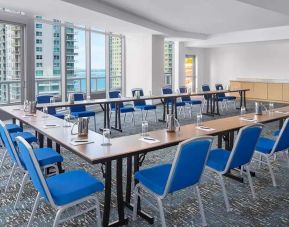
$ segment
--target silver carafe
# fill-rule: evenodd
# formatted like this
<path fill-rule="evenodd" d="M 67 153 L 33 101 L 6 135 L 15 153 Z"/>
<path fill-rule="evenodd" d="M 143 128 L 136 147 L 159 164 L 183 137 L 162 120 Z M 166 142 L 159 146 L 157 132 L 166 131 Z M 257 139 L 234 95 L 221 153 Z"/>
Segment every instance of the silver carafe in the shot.
<path fill-rule="evenodd" d="M 179 132 L 180 130 L 180 125 L 178 120 L 176 119 L 174 114 L 167 114 L 167 119 L 166 124 L 167 132 L 175 132 L 176 130 L 177 127 Z"/>
<path fill-rule="evenodd" d="M 73 127 L 72 125 L 71 134 L 73 135 L 77 135 L 83 137 L 87 136 L 88 135 L 89 119 L 88 117 L 81 117 L 83 118 L 78 118 L 78 121 L 74 123 Z M 78 127 L 78 132 L 76 133 L 73 132 L 74 128 L 74 127 L 77 123 Z"/>
<path fill-rule="evenodd" d="M 74 95 L 75 94 L 71 93 L 69 94 L 68 95 L 68 103 L 73 104 L 74 102 Z"/>
<path fill-rule="evenodd" d="M 262 109 L 263 107 L 264 109 L 267 113 L 267 108 L 264 106 L 262 102 L 255 102 L 255 114 L 258 115 L 262 115 L 263 114 Z"/>
<path fill-rule="evenodd" d="M 37 103 L 36 101 L 30 101 L 28 105 L 28 107 L 29 113 L 34 114 L 36 113 L 37 107 L 36 109 Z"/>

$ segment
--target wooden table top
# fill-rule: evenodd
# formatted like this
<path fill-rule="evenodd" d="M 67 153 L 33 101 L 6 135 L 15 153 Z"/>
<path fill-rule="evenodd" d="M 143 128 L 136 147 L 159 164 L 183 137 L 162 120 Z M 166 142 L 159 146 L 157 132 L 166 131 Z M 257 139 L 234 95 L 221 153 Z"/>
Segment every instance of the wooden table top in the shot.
<path fill-rule="evenodd" d="M 191 124 L 182 126 L 180 132 L 170 133 L 163 129 L 149 132 L 149 136 L 158 140 L 161 142 L 151 144 L 140 141 L 141 135 L 139 134 L 115 138 L 111 139 L 111 146 L 102 146 L 102 135 L 93 131 L 89 131 L 88 140 L 92 140 L 95 142 L 93 143 L 75 146 L 70 143 L 72 140 L 78 137 L 70 134 L 71 127 L 63 127 L 63 120 L 50 115 L 48 118 L 43 118 L 44 114 L 38 110 L 35 116 L 25 116 L 25 112 L 21 110 L 22 106 L 6 106 L 4 107 L 0 107 L 0 109 L 8 113 L 13 117 L 28 125 L 48 138 L 54 141 L 70 151 L 78 155 L 92 164 L 100 163 L 109 160 L 114 160 L 121 157 L 126 157 L 135 154 L 159 149 L 175 145 L 184 140 L 194 137 L 205 135 L 217 135 L 229 131 L 236 130 L 252 123 L 247 121 L 241 120 L 240 116 L 236 116 L 203 122 L 203 125 L 215 129 L 214 131 L 206 131 L 197 129 L 195 124 Z M 276 109 L 285 113 L 279 113 L 275 112 L 262 115 L 247 114 L 243 116 L 251 118 L 256 118 L 257 122 L 264 123 L 270 122 L 286 118 L 289 116 L 289 106 Z M 56 124 L 61 127 L 47 129 L 43 127 L 46 124 Z"/>
<path fill-rule="evenodd" d="M 200 96 L 214 94 L 230 93 L 235 92 L 245 91 L 249 91 L 251 89 L 233 89 L 231 90 L 217 90 L 205 92 L 201 92 L 186 94 L 176 94 L 178 93 L 163 95 L 142 96 L 140 98 L 132 97 L 111 98 L 101 99 L 95 99 L 89 100 L 77 101 L 73 103 L 65 102 L 59 102 L 43 104 L 39 104 L 38 103 L 37 108 L 43 108 L 44 106 L 53 107 L 66 107 L 78 105 L 87 105 L 104 104 L 116 102 L 127 102 L 139 100 L 152 100 L 156 99 L 175 98 L 189 96 Z"/>

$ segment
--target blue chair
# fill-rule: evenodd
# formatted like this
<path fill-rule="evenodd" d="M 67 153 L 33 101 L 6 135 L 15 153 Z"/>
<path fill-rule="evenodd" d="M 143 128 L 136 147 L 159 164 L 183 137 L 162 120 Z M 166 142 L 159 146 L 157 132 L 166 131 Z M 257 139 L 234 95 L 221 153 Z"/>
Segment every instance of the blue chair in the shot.
<path fill-rule="evenodd" d="M 276 137 L 279 135 L 281 130 L 279 129 L 274 131 L 273 131 L 272 135 Z"/>
<path fill-rule="evenodd" d="M 95 203 L 90 207 L 71 216 L 75 217 L 93 209 L 96 209 L 98 218 L 97 221 L 97 226 L 100 227 L 101 223 L 100 210 L 98 198 L 92 194 L 103 191 L 104 187 L 101 182 L 89 174 L 82 170 L 76 170 L 57 175 L 55 175 L 45 179 L 42 172 L 40 164 L 31 146 L 21 137 L 17 137 L 17 141 L 19 149 L 20 156 L 28 171 L 30 177 L 34 186 L 38 192 L 33 208 L 29 221 L 28 226 L 31 225 L 37 208 L 41 199 L 43 198 L 45 202 L 49 203 L 54 208 L 58 210 L 53 225 L 55 227 L 59 224 L 66 221 L 68 218 L 61 220 L 60 218 L 62 213 L 69 208 L 80 204 L 86 201 L 94 201 Z"/>
<path fill-rule="evenodd" d="M 141 110 L 142 118 L 143 121 L 143 111 L 146 111 L 145 116 L 145 120 L 147 119 L 147 115 L 149 110 L 154 110 L 155 114 L 155 120 L 157 123 L 157 118 L 156 105 L 147 104 L 145 100 L 134 100 L 134 105 L 135 109 L 137 109 Z M 143 89 L 139 88 L 135 88 L 131 90 L 132 92 L 132 96 L 135 96 L 135 92 L 138 91 L 140 92 L 140 96 L 144 96 L 144 94 Z"/>
<path fill-rule="evenodd" d="M 196 105 L 199 105 L 200 109 L 199 112 L 201 112 L 202 102 L 201 100 L 193 99 L 189 96 L 184 96 L 182 97 L 181 98 L 182 102 L 183 102 L 188 105 L 189 105 L 190 109 L 190 118 L 192 115 L 192 111 L 193 111 L 192 107 Z M 179 89 L 179 93 L 182 94 L 187 94 L 188 90 L 186 86 L 180 86 Z"/>
<path fill-rule="evenodd" d="M 75 105 L 70 107 L 70 114 L 76 118 L 87 117 L 94 117 L 94 126 L 96 132 L 96 116 L 95 118 L 96 113 L 93 111 L 87 111 L 85 105 Z M 84 94 L 82 93 L 74 93 L 74 101 L 83 101 L 84 99 Z"/>
<path fill-rule="evenodd" d="M 6 128 L 8 131 L 10 133 L 23 132 L 23 130 L 19 125 L 15 124 L 6 124 L 6 126 L 5 124 Z"/>
<path fill-rule="evenodd" d="M 165 227 L 166 225 L 162 201 L 167 195 L 188 187 L 194 186 L 198 197 L 199 206 L 203 225 L 207 226 L 199 189 L 198 185 L 199 185 L 207 159 L 213 139 L 213 137 L 200 137 L 187 140 L 179 144 L 172 164 L 163 164 L 137 171 L 135 174 L 135 178 L 139 183 L 135 186 L 134 193 L 134 199 L 133 220 L 136 220 L 138 202 L 138 198 L 141 197 L 140 188 L 146 191 L 155 198 L 157 201 L 161 219 L 162 226 Z"/>
<path fill-rule="evenodd" d="M 248 178 L 253 198 L 255 198 L 255 193 L 250 172 L 250 163 L 255 150 L 256 144 L 260 136 L 263 126 L 262 124 L 254 124 L 242 128 L 239 132 L 233 147 L 232 152 L 221 148 L 212 150 L 210 154 L 208 159 L 207 164 L 208 169 L 218 174 L 222 188 L 226 207 L 227 211 L 231 211 L 231 210 L 226 190 L 223 178 L 223 175 L 227 173 L 231 170 L 236 168 L 241 167 L 241 173 L 243 172 L 243 168 L 245 168 L 246 174 Z"/>
<path fill-rule="evenodd" d="M 217 95 L 225 100 L 225 104 L 228 109 L 228 102 L 233 102 L 234 104 L 235 109 L 236 107 L 236 97 L 234 96 L 228 96 L 224 94 L 226 93 L 222 93 Z M 224 90 L 223 85 L 221 84 L 217 84 L 215 85 L 216 89 L 217 90 Z"/>
<path fill-rule="evenodd" d="M 23 161 L 19 156 L 17 148 L 17 142 L 15 143 L 14 144 L 9 133 L 5 127 L 4 123 L 0 120 L 0 132 L 2 139 L 3 137 L 3 142 L 7 151 L 8 152 L 13 163 L 13 166 L 9 177 L 6 185 L 5 192 L 7 192 L 10 182 L 17 168 L 20 172 L 24 174 L 14 207 L 16 209 L 21 197 L 25 183 L 29 180 L 29 176 L 27 170 L 27 169 Z M 55 170 L 57 174 L 58 172 L 58 168 L 56 164 L 58 162 L 62 162 L 63 160 L 62 156 L 51 148 L 35 148 L 37 149 L 33 149 L 34 154 L 35 154 L 37 159 L 40 164 L 42 170 L 44 173 L 46 169 L 49 168 L 53 167 Z M 20 137 L 24 139 L 20 134 L 16 138 Z"/>
<path fill-rule="evenodd" d="M 221 110 L 223 110 L 223 105 L 225 102 L 225 98 L 221 96 L 220 95 L 222 94 L 218 94 L 216 97 L 217 101 L 222 103 L 221 104 L 221 106 L 220 104 Z M 207 84 L 203 84 L 202 86 L 202 90 L 203 92 L 207 92 L 211 91 L 210 88 L 211 87 Z M 208 105 L 208 99 L 212 99 L 212 94 L 208 94 L 204 95 L 205 102 L 204 104 Z M 204 105 L 203 106 L 204 108 Z"/>
<path fill-rule="evenodd" d="M 272 161 L 270 159 L 274 158 L 275 155 L 282 152 L 285 156 L 287 160 L 287 164 L 289 168 L 289 164 L 288 152 L 289 144 L 289 118 L 287 118 L 284 123 L 281 129 L 279 134 L 275 140 L 263 137 L 260 138 L 256 146 L 256 153 L 259 154 L 260 159 L 256 161 L 258 161 L 263 164 L 267 164 L 269 169 L 273 184 L 274 187 L 277 186 L 275 178 L 271 164 Z M 265 161 L 262 160 L 262 158 L 265 158 Z"/>
<path fill-rule="evenodd" d="M 54 97 L 55 96 L 49 95 L 40 95 L 38 96 L 37 97 L 37 103 L 41 104 L 50 103 L 50 99 Z M 58 113 L 56 112 L 56 108 L 54 107 L 48 107 L 48 114 L 52 115 L 61 119 L 64 119 L 64 114 Z"/>
<path fill-rule="evenodd" d="M 183 112 L 183 116 L 185 117 L 185 113 L 184 108 L 186 104 L 187 103 L 183 102 L 182 101 L 177 99 L 176 102 L 176 106 L 181 108 L 179 108 L 179 113 L 180 115 L 182 111 Z M 171 86 L 164 86 L 166 87 L 162 87 L 161 91 L 162 95 L 168 95 L 173 94 L 173 90 L 172 90 Z M 167 105 L 172 105 L 172 100 L 173 102 L 172 98 L 164 98 L 164 104 Z"/>
<path fill-rule="evenodd" d="M 124 123 L 125 121 L 126 115 L 127 113 L 131 113 L 132 115 L 132 120 L 134 125 L 135 125 L 135 121 L 134 114 L 135 110 L 134 107 L 130 106 L 124 106 L 123 102 L 118 102 L 120 113 L 124 113 Z M 121 96 L 121 94 L 119 90 L 115 90 L 113 91 L 109 91 L 109 98 L 120 98 Z M 116 115 L 116 104 L 115 102 L 111 102 L 110 105 L 110 118 L 111 120 L 111 115 L 113 111 Z"/>

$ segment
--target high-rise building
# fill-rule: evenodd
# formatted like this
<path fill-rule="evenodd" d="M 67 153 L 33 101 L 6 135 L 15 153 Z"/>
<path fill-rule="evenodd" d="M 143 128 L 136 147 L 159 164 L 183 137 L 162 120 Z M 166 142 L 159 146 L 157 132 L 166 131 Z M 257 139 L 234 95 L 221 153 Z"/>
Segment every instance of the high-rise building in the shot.
<path fill-rule="evenodd" d="M 6 103 L 9 101 L 10 103 L 17 102 L 21 102 L 21 82 L 20 84 L 22 70 L 21 60 L 22 30 L 21 26 L 2 23 L 0 23 L 0 81 L 10 81 L 10 82 L 14 81 L 14 83 L 9 83 L 5 84 L 1 83 L 0 92 L 0 103 Z"/>
<path fill-rule="evenodd" d="M 109 66 L 110 84 L 110 88 L 121 88 L 121 84 L 122 66 L 122 38 L 120 37 L 113 36 L 109 36 Z"/>
<path fill-rule="evenodd" d="M 164 44 L 164 69 L 165 83 L 166 85 L 170 85 L 172 84 L 172 80 L 173 64 L 173 50 L 174 42 L 172 41 L 165 41 Z"/>

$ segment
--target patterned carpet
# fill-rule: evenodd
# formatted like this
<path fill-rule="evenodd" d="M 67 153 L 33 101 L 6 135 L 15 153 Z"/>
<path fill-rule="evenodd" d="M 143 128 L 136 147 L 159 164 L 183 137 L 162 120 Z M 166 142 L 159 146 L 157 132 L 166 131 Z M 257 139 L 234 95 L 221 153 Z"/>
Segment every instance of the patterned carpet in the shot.
<path fill-rule="evenodd" d="M 232 212 L 227 213 L 225 207 L 221 188 L 215 175 L 206 170 L 200 188 L 206 216 L 209 226 L 289 226 L 289 177 L 286 163 L 282 157 L 278 157 L 274 165 L 274 170 L 278 186 L 274 188 L 272 184 L 268 169 L 265 166 L 260 168 L 253 162 L 252 168 L 257 173 L 253 180 L 257 196 L 256 200 L 252 198 L 247 180 L 242 184 L 225 177 L 225 182 L 230 202 L 233 208 Z M 22 177 L 20 174 L 16 175 L 7 193 L 4 193 L 4 187 L 11 164 L 8 160 L 0 173 L 0 226 L 25 226 L 28 221 L 36 195 L 36 192 L 31 183 L 26 185 L 22 199 L 20 208 L 16 210 L 13 209 L 14 204 L 19 187 L 18 183 Z M 198 207 L 197 198 L 192 188 L 188 188 L 167 197 L 164 201 L 165 215 L 168 226 L 201 226 L 201 220 Z M 64 165 L 65 170 L 80 169 L 84 169 L 103 181 L 100 165 L 91 165 L 68 151 L 62 149 L 62 154 L 64 157 Z M 177 147 L 172 147 L 148 153 L 144 162 L 144 166 L 148 166 L 172 161 Z M 55 217 L 56 211 L 42 201 L 32 226 L 51 226 Z M 95 210 L 66 222 L 63 226 L 96 226 Z M 136 114 L 136 125 L 132 127 L 129 117 L 123 126 L 124 132 L 121 133 L 113 131 L 112 137 L 116 137 L 133 134 L 141 132 L 141 115 L 138 111 Z M 165 127 L 164 123 L 154 122 L 154 115 L 152 112 L 149 116 L 149 130 L 154 130 Z M 113 189 L 111 219 L 112 222 L 116 216 L 116 206 L 115 179 L 113 176 Z M 143 204 L 144 210 L 156 217 L 154 226 L 160 226 L 160 222 L 158 212 L 152 209 L 150 205 Z M 278 122 L 266 124 L 263 134 L 271 136 L 273 130 L 277 129 Z M 195 113 L 193 118 L 180 116 L 179 119 L 182 125 L 195 122 L 197 108 L 194 108 Z M 139 217 L 135 223 L 131 219 L 128 226 L 152 226 Z M 240 114 L 232 106 L 229 110 L 221 112 L 221 117 L 225 117 Z M 102 113 L 97 113 L 97 128 L 102 127 Z M 103 207 L 104 193 L 98 195 L 98 196 Z M 132 214 L 131 210 L 125 209 L 126 215 L 130 218 Z M 253 102 L 248 103 L 249 111 L 253 111 Z M 161 117 L 161 105 L 158 108 L 158 116 Z M 209 120 L 213 118 L 204 116 L 204 120 Z M 281 104 L 275 104 L 275 107 L 282 106 Z M 93 129 L 93 120 L 91 123 L 91 129 Z M 91 204 L 86 204 L 81 205 L 86 207 Z M 113 173 L 115 166 L 115 162 L 113 165 Z"/>

